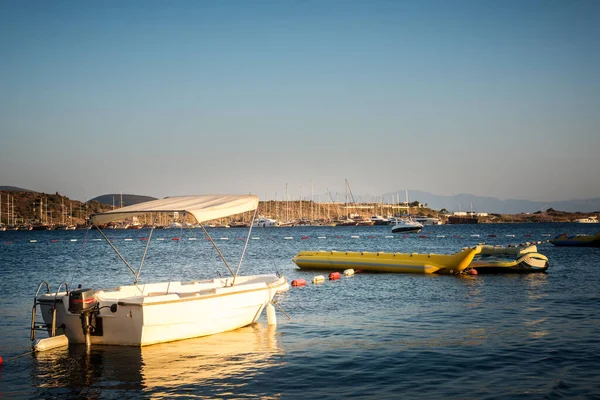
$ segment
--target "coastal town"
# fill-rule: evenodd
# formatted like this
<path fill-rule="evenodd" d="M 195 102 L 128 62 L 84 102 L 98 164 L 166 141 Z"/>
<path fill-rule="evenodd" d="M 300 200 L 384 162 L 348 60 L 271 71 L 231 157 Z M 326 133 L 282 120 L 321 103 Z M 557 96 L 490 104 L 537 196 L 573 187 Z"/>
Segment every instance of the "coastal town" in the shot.
<path fill-rule="evenodd" d="M 379 202 L 319 201 L 303 199 L 305 200 L 269 200 L 260 202 L 254 225 L 261 227 L 318 226 L 355 226 L 392 225 L 400 218 L 410 218 L 423 225 L 497 223 L 520 223 L 569 222 L 594 223 L 598 221 L 599 213 L 589 213 L 567 212 L 549 209 L 532 213 L 503 214 L 468 211 L 435 210 L 418 201 Z M 48 194 L 25 190 L 1 190 L 0 195 L 0 230 L 65 230 L 86 229 L 90 227 L 89 216 L 147 200 L 148 196 L 124 195 L 112 196 L 111 204 L 94 200 L 84 202 L 72 199 L 58 193 Z M 240 216 L 207 222 L 207 226 L 224 228 L 247 227 L 252 223 L 253 214 L 247 213 Z M 191 218 L 175 214 L 158 219 L 153 226 L 161 228 L 197 227 Z M 141 217 L 111 224 L 108 228 L 119 229 L 136 229 L 149 228 L 153 222 L 151 214 Z"/>

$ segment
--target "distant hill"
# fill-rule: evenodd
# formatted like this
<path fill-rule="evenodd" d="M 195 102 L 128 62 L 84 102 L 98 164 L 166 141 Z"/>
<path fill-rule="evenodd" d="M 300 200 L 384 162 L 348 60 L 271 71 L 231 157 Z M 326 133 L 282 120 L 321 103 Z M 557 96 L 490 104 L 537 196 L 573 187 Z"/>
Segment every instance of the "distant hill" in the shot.
<path fill-rule="evenodd" d="M 0 190 L 3 191 L 11 191 L 28 192 L 36 192 L 31 190 L 30 190 L 12 186 L 0 186 Z"/>
<path fill-rule="evenodd" d="M 538 211 L 544 211 L 550 208 L 560 211 L 590 213 L 600 210 L 600 198 L 582 200 L 552 201 L 548 202 L 510 199 L 502 200 L 497 198 L 480 196 L 468 194 L 461 194 L 450 196 L 443 196 L 415 190 L 408 190 L 409 201 L 418 201 L 423 204 L 428 204 L 429 208 L 439 210 L 444 208 L 449 211 L 458 211 L 459 207 L 463 211 L 469 211 L 472 203 L 473 211 L 482 212 L 505 214 L 532 213 Z M 402 200 L 404 190 L 399 190 L 401 191 L 384 194 L 384 196 L 399 193 Z"/>
<path fill-rule="evenodd" d="M 115 207 L 120 207 L 121 197 L 122 195 L 123 206 L 127 206 L 149 201 L 156 200 L 157 198 L 149 196 L 138 195 L 128 194 L 107 194 L 96 197 L 89 202 L 98 201 L 99 203 L 108 205 L 112 206 L 114 204 Z"/>

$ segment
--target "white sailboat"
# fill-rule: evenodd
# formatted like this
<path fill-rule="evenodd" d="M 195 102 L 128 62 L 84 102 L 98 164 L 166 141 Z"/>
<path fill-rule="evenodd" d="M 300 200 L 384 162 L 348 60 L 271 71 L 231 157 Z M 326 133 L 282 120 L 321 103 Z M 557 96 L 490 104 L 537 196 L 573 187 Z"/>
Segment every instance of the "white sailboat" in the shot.
<path fill-rule="evenodd" d="M 232 330 L 255 323 L 266 306 L 268 323 L 273 326 L 276 322 L 275 312 L 272 301 L 276 293 L 290 289 L 287 280 L 277 274 L 242 276 L 238 274 L 250 237 L 251 227 L 235 271 L 227 262 L 207 231 L 201 226 L 230 273 L 231 277 L 187 282 L 173 281 L 140 284 L 139 279 L 148 247 L 152 238 L 153 229 L 149 235 L 139 268 L 135 269 L 116 249 L 98 226 L 147 213 L 156 214 L 178 212 L 191 215 L 200 223 L 250 211 L 256 211 L 259 197 L 251 195 L 203 195 L 166 198 L 116 209 L 105 213 L 93 215 L 90 220 L 133 274 L 133 284 L 110 289 L 85 289 L 70 290 L 64 282 L 54 293 L 46 282 L 41 283 L 36 294 L 32 316 L 31 339 L 35 342 L 36 330 L 40 329 L 49 331 L 50 337 L 34 344 L 34 348 L 41 350 L 69 343 L 84 343 L 88 345 L 113 345 L 142 346 L 214 334 Z M 36 322 L 36 311 L 39 304 L 44 323 Z"/>

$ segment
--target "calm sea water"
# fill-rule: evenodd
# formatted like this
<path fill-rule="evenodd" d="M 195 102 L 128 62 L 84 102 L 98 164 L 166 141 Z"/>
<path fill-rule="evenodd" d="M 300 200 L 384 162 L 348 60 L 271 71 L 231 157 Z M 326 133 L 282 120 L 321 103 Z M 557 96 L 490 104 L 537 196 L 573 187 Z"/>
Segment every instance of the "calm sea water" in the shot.
<path fill-rule="evenodd" d="M 278 327 L 268 328 L 264 314 L 257 324 L 234 332 L 143 348 L 93 347 L 88 353 L 83 345 L 13 358 L 30 351 L 29 326 L 33 296 L 40 280 L 47 280 L 54 289 L 61 282 L 98 288 L 132 282 L 131 273 L 95 231 L 49 232 L 0 232 L 0 356 L 5 360 L 0 369 L 0 398 L 157 398 L 164 397 L 237 398 L 358 398 L 370 399 L 403 398 L 600 398 L 600 248 L 558 248 L 544 242 L 538 250 L 549 257 L 551 263 L 547 274 L 452 276 L 400 274 L 362 274 L 323 284 L 291 289 L 279 299 L 291 320 L 278 312 Z M 416 252 L 454 252 L 481 242 L 504 245 L 546 240 L 560 232 L 595 234 L 599 226 L 578 224 L 509 224 L 501 225 L 447 226 L 426 227 L 420 235 L 392 235 L 389 227 L 309 227 L 254 229 L 242 269 L 243 274 L 280 272 L 290 280 L 303 277 L 309 282 L 316 273 L 299 271 L 290 259 L 300 250 L 319 249 Z M 148 281 L 209 278 L 227 272 L 200 230 L 184 231 L 180 241 L 178 230 L 156 230 L 140 279 Z M 106 231 L 125 256 L 139 263 L 149 231 Z M 234 261 L 243 247 L 244 230 L 222 229 L 210 231 L 227 258 Z"/>

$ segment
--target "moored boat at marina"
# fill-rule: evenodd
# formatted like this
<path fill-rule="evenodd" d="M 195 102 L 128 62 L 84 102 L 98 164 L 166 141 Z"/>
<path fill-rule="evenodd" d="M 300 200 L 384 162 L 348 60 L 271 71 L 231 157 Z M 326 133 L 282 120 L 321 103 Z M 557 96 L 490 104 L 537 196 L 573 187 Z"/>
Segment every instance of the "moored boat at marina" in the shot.
<path fill-rule="evenodd" d="M 598 218 L 595 216 L 590 216 L 586 218 L 575 219 L 574 222 L 579 223 L 599 223 Z"/>
<path fill-rule="evenodd" d="M 143 346 L 230 331 L 250 324 L 256 321 L 266 306 L 269 324 L 275 324 L 275 311 L 271 303 L 276 293 L 288 290 L 289 286 L 285 277 L 273 274 L 242 276 L 237 275 L 247 246 L 244 246 L 236 271 L 226 262 L 210 235 L 205 233 L 232 276 L 205 280 L 140 283 L 139 278 L 152 236 L 152 230 L 148 236 L 139 269 L 135 269 L 118 251 L 98 226 L 138 215 L 177 212 L 193 216 L 198 223 L 256 210 L 259 198 L 252 195 L 207 195 L 173 197 L 138 204 L 91 216 L 92 223 L 133 274 L 133 284 L 107 289 L 80 288 L 71 291 L 64 282 L 53 293 L 46 282 L 41 283 L 35 296 L 32 315 L 31 336 L 33 342 L 36 338 L 36 330 L 47 330 L 50 337 L 34 344 L 34 348 L 42 349 L 55 343 L 68 344 Z M 42 323 L 36 321 L 36 311 L 39 305 L 43 319 Z M 246 245 L 250 234 L 249 230 Z"/>

